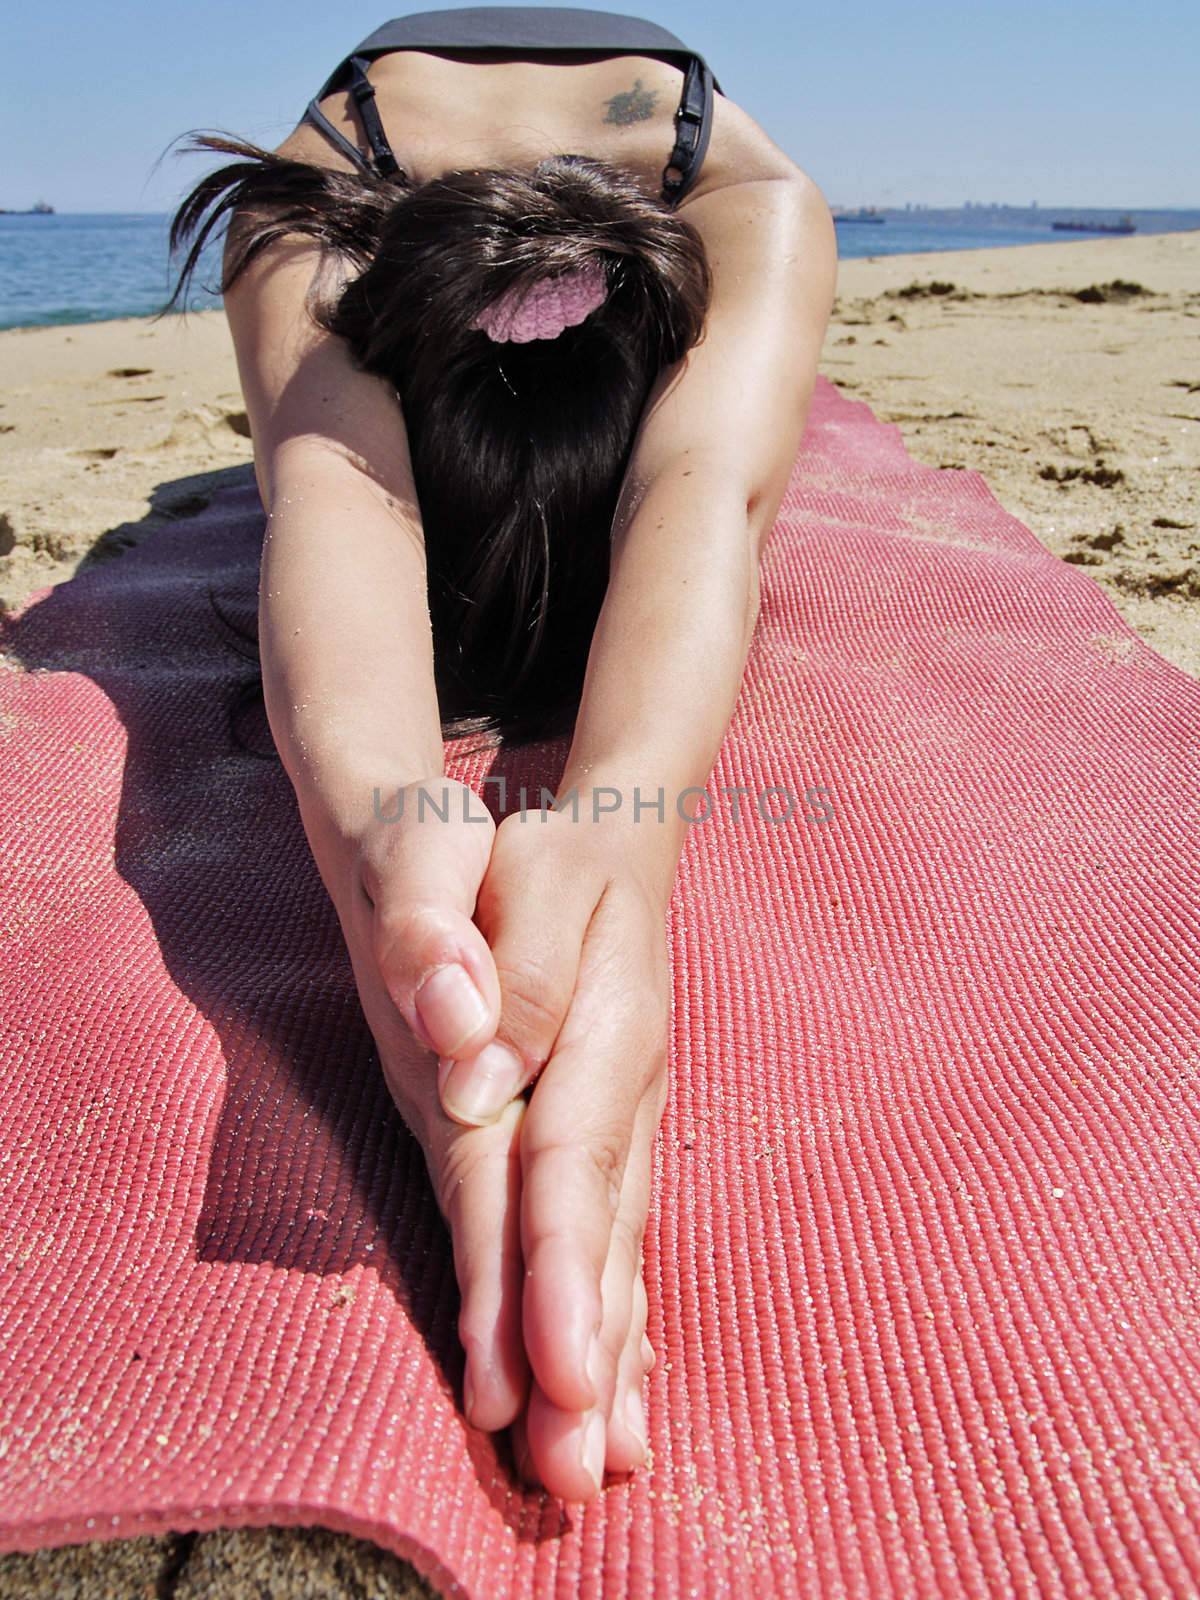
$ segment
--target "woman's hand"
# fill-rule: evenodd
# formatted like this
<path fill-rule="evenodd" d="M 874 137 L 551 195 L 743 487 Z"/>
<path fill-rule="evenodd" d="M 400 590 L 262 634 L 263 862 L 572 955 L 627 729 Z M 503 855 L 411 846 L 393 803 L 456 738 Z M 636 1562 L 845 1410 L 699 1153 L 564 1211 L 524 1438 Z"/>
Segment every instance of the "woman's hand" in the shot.
<path fill-rule="evenodd" d="M 499 825 L 474 916 L 486 938 L 499 976 L 503 1008 L 492 1050 L 509 1049 L 520 1063 L 507 1093 L 537 1077 L 519 1128 L 519 1234 L 525 1277 L 520 1309 L 523 1349 L 533 1372 L 528 1407 L 513 1432 L 524 1473 L 566 1499 L 588 1499 L 600 1489 L 604 1470 L 629 1471 L 645 1460 L 646 1438 L 641 1383 L 655 1356 L 645 1336 L 647 1301 L 641 1273 L 641 1245 L 650 1197 L 651 1150 L 667 1095 L 668 993 L 665 914 L 672 879 L 661 852 L 647 849 L 648 832 L 615 817 L 579 820 L 570 810 L 514 813 Z M 443 1097 L 467 1080 L 479 1063 L 464 1056 L 442 1073 Z M 510 1127 L 511 1100 L 497 1127 Z M 476 1380 L 478 1401 L 489 1391 Z"/>
<path fill-rule="evenodd" d="M 473 1422 L 489 1431 L 505 1427 L 523 1412 L 530 1383 L 521 1334 L 520 1180 L 518 1135 L 525 1103 L 518 1099 L 492 1125 L 470 1129 L 452 1121 L 441 1109 L 437 1085 L 437 1052 L 490 1039 L 499 1015 L 499 986 L 488 944 L 471 918 L 497 829 L 485 806 L 466 786 L 448 778 L 432 777 L 396 790 L 334 870 L 322 869 L 346 939 L 359 995 L 391 1095 L 422 1148 L 440 1208 L 450 1229 L 462 1302 L 458 1330 L 468 1356 L 467 1403 Z"/>
<path fill-rule="evenodd" d="M 433 778 L 403 789 L 403 812 L 396 821 L 375 820 L 361 838 L 335 898 L 362 1003 L 391 1094 L 422 1147 L 440 1207 L 450 1228 L 462 1303 L 458 1330 L 467 1355 L 465 1402 L 470 1422 L 489 1431 L 511 1424 L 523 1474 L 569 1500 L 591 1499 L 607 1470 L 628 1471 L 645 1460 L 641 1381 L 655 1358 L 645 1336 L 647 1304 L 639 1254 L 649 1200 L 651 1147 L 666 1098 L 667 1001 L 664 881 L 647 869 L 621 824 L 574 820 L 568 812 L 517 813 L 496 828 L 484 806 L 464 784 Z M 477 1124 L 448 1115 L 442 1099 L 493 1047 L 514 1050 L 521 1064 L 491 1120 Z M 536 1076 L 530 1104 L 515 1095 Z"/>

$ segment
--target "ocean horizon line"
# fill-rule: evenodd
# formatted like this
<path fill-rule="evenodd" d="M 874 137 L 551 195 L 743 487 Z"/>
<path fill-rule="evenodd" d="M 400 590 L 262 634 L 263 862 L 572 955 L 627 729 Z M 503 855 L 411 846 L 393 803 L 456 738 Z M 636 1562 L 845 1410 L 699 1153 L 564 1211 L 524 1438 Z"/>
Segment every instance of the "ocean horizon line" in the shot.
<path fill-rule="evenodd" d="M 181 258 L 168 250 L 169 212 L 95 212 L 11 213 L 0 217 L 0 331 L 155 317 L 164 311 Z M 1135 234 L 1141 237 L 1200 230 L 1200 210 L 1175 209 L 1023 206 L 972 203 L 957 207 L 879 207 L 870 215 L 867 208 L 832 208 L 837 226 L 839 259 L 932 254 L 1102 240 Z M 215 289 L 220 277 L 219 233 L 202 252 L 200 273 L 187 299 L 187 310 L 217 309 L 223 302 Z M 1128 218 L 1132 226 L 1112 225 L 1117 218 Z"/>

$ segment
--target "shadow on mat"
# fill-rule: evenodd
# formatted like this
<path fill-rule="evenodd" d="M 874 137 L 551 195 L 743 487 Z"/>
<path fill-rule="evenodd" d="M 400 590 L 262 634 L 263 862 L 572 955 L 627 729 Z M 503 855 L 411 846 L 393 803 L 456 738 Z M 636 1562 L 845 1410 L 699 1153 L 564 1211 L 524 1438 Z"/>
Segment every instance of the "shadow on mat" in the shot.
<path fill-rule="evenodd" d="M 205 1136 L 207 1178 L 195 1239 L 199 1261 L 257 1263 L 322 1276 L 365 1269 L 389 1290 L 459 1393 L 463 1361 L 456 1329 L 458 1294 L 448 1234 L 437 1208 L 421 1152 L 386 1091 L 376 1049 L 360 1006 L 337 915 L 317 872 L 283 765 L 237 749 L 227 727 L 231 697 L 252 673 L 245 642 L 220 620 L 254 631 L 264 519 L 249 466 L 160 486 L 147 518 L 104 535 L 76 576 L 50 590 L 20 616 L 0 619 L 0 641 L 8 658 L 28 671 L 89 677 L 117 711 L 128 741 L 123 758 L 107 728 L 121 785 L 113 838 L 116 871 L 139 897 L 154 929 L 155 957 L 196 1010 L 194 1045 L 179 1047 L 180 1070 L 212 1073 L 214 1032 L 226 1081 L 219 1113 Z M 562 1531 L 556 1502 L 525 1505 L 497 1485 L 493 1502 L 524 1538 L 547 1539 Z M 497 1441 L 464 1426 L 462 1434 L 483 1484 L 494 1484 Z M 153 993 L 153 963 L 140 956 L 144 972 L 121 970 L 114 950 L 114 978 L 127 997 Z M 79 751 L 96 714 L 73 701 L 63 717 L 63 735 Z M 494 758 L 489 770 L 519 784 L 530 769 L 530 749 Z M 255 750 L 273 748 L 262 706 L 238 730 Z M 544 747 L 537 782 L 554 780 Z M 549 754 L 561 769 L 566 743 Z"/>

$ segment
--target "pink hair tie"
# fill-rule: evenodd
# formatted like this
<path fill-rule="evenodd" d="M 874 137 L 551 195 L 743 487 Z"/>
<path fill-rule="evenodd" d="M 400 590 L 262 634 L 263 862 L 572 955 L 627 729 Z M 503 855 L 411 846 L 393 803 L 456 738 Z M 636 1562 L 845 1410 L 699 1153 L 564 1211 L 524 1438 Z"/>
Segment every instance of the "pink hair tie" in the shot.
<path fill-rule="evenodd" d="M 603 265 L 594 260 L 584 266 L 553 277 L 539 280 L 522 294 L 519 289 L 510 290 L 480 312 L 472 322 L 472 328 L 481 329 L 493 340 L 499 342 L 528 342 L 534 339 L 551 339 L 559 336 L 566 327 L 579 324 L 607 298 L 607 280 Z"/>

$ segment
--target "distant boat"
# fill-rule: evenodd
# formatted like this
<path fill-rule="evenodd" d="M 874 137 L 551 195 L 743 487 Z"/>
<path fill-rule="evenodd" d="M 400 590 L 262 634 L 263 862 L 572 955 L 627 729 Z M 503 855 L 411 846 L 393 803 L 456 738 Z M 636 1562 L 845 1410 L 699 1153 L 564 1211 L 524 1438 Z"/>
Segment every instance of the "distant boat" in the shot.
<path fill-rule="evenodd" d="M 0 215 L 55 215 L 54 207 L 43 201 L 39 200 L 31 207 L 24 211 L 8 210 L 0 207 Z"/>
<path fill-rule="evenodd" d="M 1122 215 L 1117 222 L 1109 223 L 1097 221 L 1057 220 L 1052 223 L 1053 229 L 1063 231 L 1128 235 L 1136 232 L 1136 225 L 1130 216 Z"/>
<path fill-rule="evenodd" d="M 834 218 L 835 223 L 851 223 L 884 224 L 887 218 L 874 207 L 861 207 L 854 211 L 835 213 Z"/>

